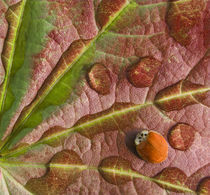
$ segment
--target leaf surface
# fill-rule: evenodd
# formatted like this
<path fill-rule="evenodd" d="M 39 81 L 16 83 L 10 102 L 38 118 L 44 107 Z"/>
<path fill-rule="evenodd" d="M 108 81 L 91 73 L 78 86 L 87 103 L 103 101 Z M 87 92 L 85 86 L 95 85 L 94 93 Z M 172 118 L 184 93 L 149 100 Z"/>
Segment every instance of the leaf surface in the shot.
<path fill-rule="evenodd" d="M 148 0 L 103 0 L 99 1 L 63 0 L 36 0 L 8 1 L 0 0 L 0 50 L 1 54 L 0 69 L 0 182 L 0 194 L 140 194 L 177 194 L 181 193 L 194 194 L 198 192 L 208 193 L 209 171 L 209 133 L 210 79 L 209 75 L 210 55 L 208 34 L 209 0 L 152 1 Z M 136 134 L 143 129 L 153 130 L 161 134 L 168 143 L 168 157 L 164 162 L 157 164 L 146 162 L 137 154 L 134 142 Z"/>

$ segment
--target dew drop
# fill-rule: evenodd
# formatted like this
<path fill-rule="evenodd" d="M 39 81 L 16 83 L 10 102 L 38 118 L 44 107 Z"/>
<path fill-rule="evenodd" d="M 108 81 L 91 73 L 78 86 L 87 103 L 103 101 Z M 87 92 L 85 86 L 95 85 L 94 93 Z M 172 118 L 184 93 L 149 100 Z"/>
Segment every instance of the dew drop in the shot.
<path fill-rule="evenodd" d="M 202 179 L 198 186 L 197 190 L 197 194 L 200 195 L 209 195 L 210 193 L 210 177 L 208 177 L 203 179 Z"/>
<path fill-rule="evenodd" d="M 129 67 L 128 66 L 127 73 L 128 81 L 133 85 L 138 88 L 142 88 L 151 86 L 153 82 L 155 76 L 159 70 L 161 64 L 159 61 L 152 57 L 144 57 L 136 64 Z"/>
<path fill-rule="evenodd" d="M 91 88 L 96 91 L 96 92 L 100 94 L 105 95 L 110 93 L 111 81 L 110 75 L 108 70 L 104 65 L 100 64 L 94 64 L 88 74 L 88 82 Z"/>
<path fill-rule="evenodd" d="M 168 136 L 169 144 L 175 149 L 185 151 L 185 150 L 189 149 L 192 144 L 194 140 L 195 134 L 195 129 L 191 126 L 187 124 L 180 123 L 180 124 L 175 125 L 169 132 Z"/>

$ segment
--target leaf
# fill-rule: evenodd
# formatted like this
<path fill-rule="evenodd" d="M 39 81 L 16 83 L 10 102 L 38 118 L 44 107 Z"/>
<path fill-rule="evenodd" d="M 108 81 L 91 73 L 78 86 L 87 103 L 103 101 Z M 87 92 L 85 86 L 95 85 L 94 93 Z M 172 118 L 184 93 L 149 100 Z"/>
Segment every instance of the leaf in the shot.
<path fill-rule="evenodd" d="M 5 15 L 9 26 L 2 54 L 2 58 L 6 71 L 4 82 L 1 87 L 0 105 L 1 115 L 1 137 L 2 137 L 12 117 L 15 113 L 20 105 L 24 95 L 26 92 L 30 82 L 29 78 L 33 69 L 33 56 L 42 49 L 42 45 L 46 40 L 45 36 L 50 30 L 53 26 L 48 22 L 51 20 L 52 16 L 45 14 L 44 16 L 43 14 L 46 10 L 47 2 L 43 1 L 29 1 L 25 0 L 20 2 L 9 7 Z M 36 10 L 36 14 L 33 13 L 32 10 Z"/>
<path fill-rule="evenodd" d="M 99 1 L 65 0 L 0 0 L 0 50 L 1 54 L 0 71 L 0 194 L 141 194 L 162 194 L 180 192 L 192 194 L 197 193 L 208 193 L 209 173 L 209 163 L 208 151 L 210 146 L 208 141 L 210 80 L 209 74 L 210 54 L 208 34 L 209 0 L 150 1 L 146 0 L 103 0 Z M 168 141 L 168 157 L 164 162 L 157 164 L 146 162 L 137 154 L 134 142 L 136 134 L 143 129 L 157 131 Z"/>
<path fill-rule="evenodd" d="M 70 184 L 74 182 L 74 181 L 78 176 L 80 171 L 80 167 L 82 164 L 81 160 L 77 154 L 74 151 L 64 150 L 59 153 L 56 154 L 51 160 L 49 164 L 49 169 L 45 175 L 42 178 L 38 179 L 32 179 L 27 182 L 26 187 L 28 189 L 38 194 L 39 193 L 43 194 L 47 192 L 51 194 L 60 194 L 65 192 L 66 187 Z M 68 165 L 71 165 L 72 163 L 74 167 L 73 170 L 68 170 Z M 38 186 L 42 187 L 38 189 L 37 186 Z M 76 167 L 78 164 L 78 170 Z M 66 167 L 64 166 L 67 165 Z"/>
<path fill-rule="evenodd" d="M 1 170 L 2 174 L 1 183 L 2 187 L 1 188 L 1 193 L 4 194 L 21 194 L 28 195 L 32 194 L 31 192 L 25 189 L 23 185 L 22 185 L 9 174 L 6 170 L 2 169 Z"/>
<path fill-rule="evenodd" d="M 110 24 L 124 8 L 128 3 L 126 0 L 123 5 L 118 8 L 122 8 L 117 11 L 112 19 L 105 25 L 101 31 L 94 39 L 90 41 L 86 41 L 80 40 L 74 42 L 70 47 L 63 55 L 58 63 L 57 67 L 52 74 L 48 79 L 46 86 L 44 85 L 37 97 L 30 106 L 26 107 L 16 124 L 13 130 L 16 137 L 16 132 L 20 132 L 20 128 L 29 131 L 35 126 L 39 124 L 43 119 L 43 117 L 40 111 L 44 112 L 44 110 L 48 108 L 50 102 L 50 106 L 55 108 L 50 108 L 50 112 L 46 110 L 47 117 L 52 111 L 52 109 L 55 110 L 59 101 L 59 105 L 62 105 L 71 92 L 72 85 L 79 79 L 79 73 L 82 67 L 87 61 L 86 56 L 90 55 L 90 61 L 94 51 L 94 43 L 109 26 Z M 57 95 L 57 89 L 61 89 L 62 91 L 66 91 L 66 93 L 61 93 L 61 96 L 57 96 L 57 98 L 55 101 L 55 91 Z M 33 112 L 33 114 L 25 125 L 25 120 Z M 75 64 L 76 70 L 73 69 L 69 70 L 73 64 Z M 11 139 L 12 133 L 7 139 Z M 74 75 L 73 78 L 68 74 Z M 39 102 L 43 103 L 39 105 Z M 32 112 L 38 109 L 38 111 Z M 45 101 L 42 99 L 45 98 Z M 38 106 L 39 108 L 35 108 Z M 77 63 L 78 60 L 78 65 Z"/>

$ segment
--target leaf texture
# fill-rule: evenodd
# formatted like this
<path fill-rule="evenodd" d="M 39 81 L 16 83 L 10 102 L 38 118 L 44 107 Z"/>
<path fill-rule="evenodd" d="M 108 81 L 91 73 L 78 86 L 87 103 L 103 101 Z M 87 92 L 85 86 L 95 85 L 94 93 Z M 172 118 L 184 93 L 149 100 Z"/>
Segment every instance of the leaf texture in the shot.
<path fill-rule="evenodd" d="M 159 194 L 208 194 L 210 190 L 209 186 L 210 168 L 209 150 L 210 82 L 209 69 L 210 65 L 209 30 L 209 0 L 154 0 L 70 0 L 0 0 L 0 116 L 0 194 L 24 195 L 33 194 L 41 195 L 80 194 L 124 194 L 128 195 Z M 137 153 L 134 142 L 136 134 L 144 129 L 156 131 L 164 137 L 168 143 L 168 157 L 163 163 L 155 164 L 144 161 Z"/>

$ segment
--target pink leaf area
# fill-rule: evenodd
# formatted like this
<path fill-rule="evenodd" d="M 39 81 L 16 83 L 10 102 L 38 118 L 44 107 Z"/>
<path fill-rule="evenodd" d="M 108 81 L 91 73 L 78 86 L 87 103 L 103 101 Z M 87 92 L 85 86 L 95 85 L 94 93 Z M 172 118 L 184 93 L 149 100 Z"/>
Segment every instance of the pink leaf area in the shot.
<path fill-rule="evenodd" d="M 39 20 L 44 20 L 46 25 L 50 25 L 50 29 L 43 36 L 41 28 L 38 36 L 45 41 L 31 45 L 41 48 L 38 52 L 30 53 L 30 43 L 23 49 L 16 49 L 20 44 L 18 38 L 11 42 L 16 35 L 27 41 L 27 34 L 29 26 L 25 25 L 24 7 L 17 12 L 17 5 L 31 0 L 14 1 L 0 0 L 0 93 L 6 94 L 2 99 L 3 108 L 0 114 L 0 194 L 25 195 L 29 194 L 44 195 L 148 195 L 168 194 L 172 195 L 191 194 L 206 195 L 210 194 L 210 52 L 210 0 L 42 0 L 47 2 L 47 12 L 32 11 L 30 18 L 39 13 Z M 19 85 L 13 85 L 19 66 L 13 66 L 13 52 L 16 60 L 30 59 L 28 76 L 21 78 L 27 85 L 25 90 Z M 18 23 L 11 22 L 16 16 L 7 15 L 21 12 L 24 16 L 19 20 L 20 26 L 14 32 L 10 29 Z M 157 160 L 162 153 L 163 143 L 166 157 L 161 163 Z M 9 91 L 20 93 L 20 97 L 13 97 Z M 144 160 L 152 156 L 156 161 Z M 9 56 L 8 64 L 3 56 Z M 149 136 L 147 132 L 153 132 L 154 136 Z M 4 85 L 5 79 L 8 84 Z"/>

